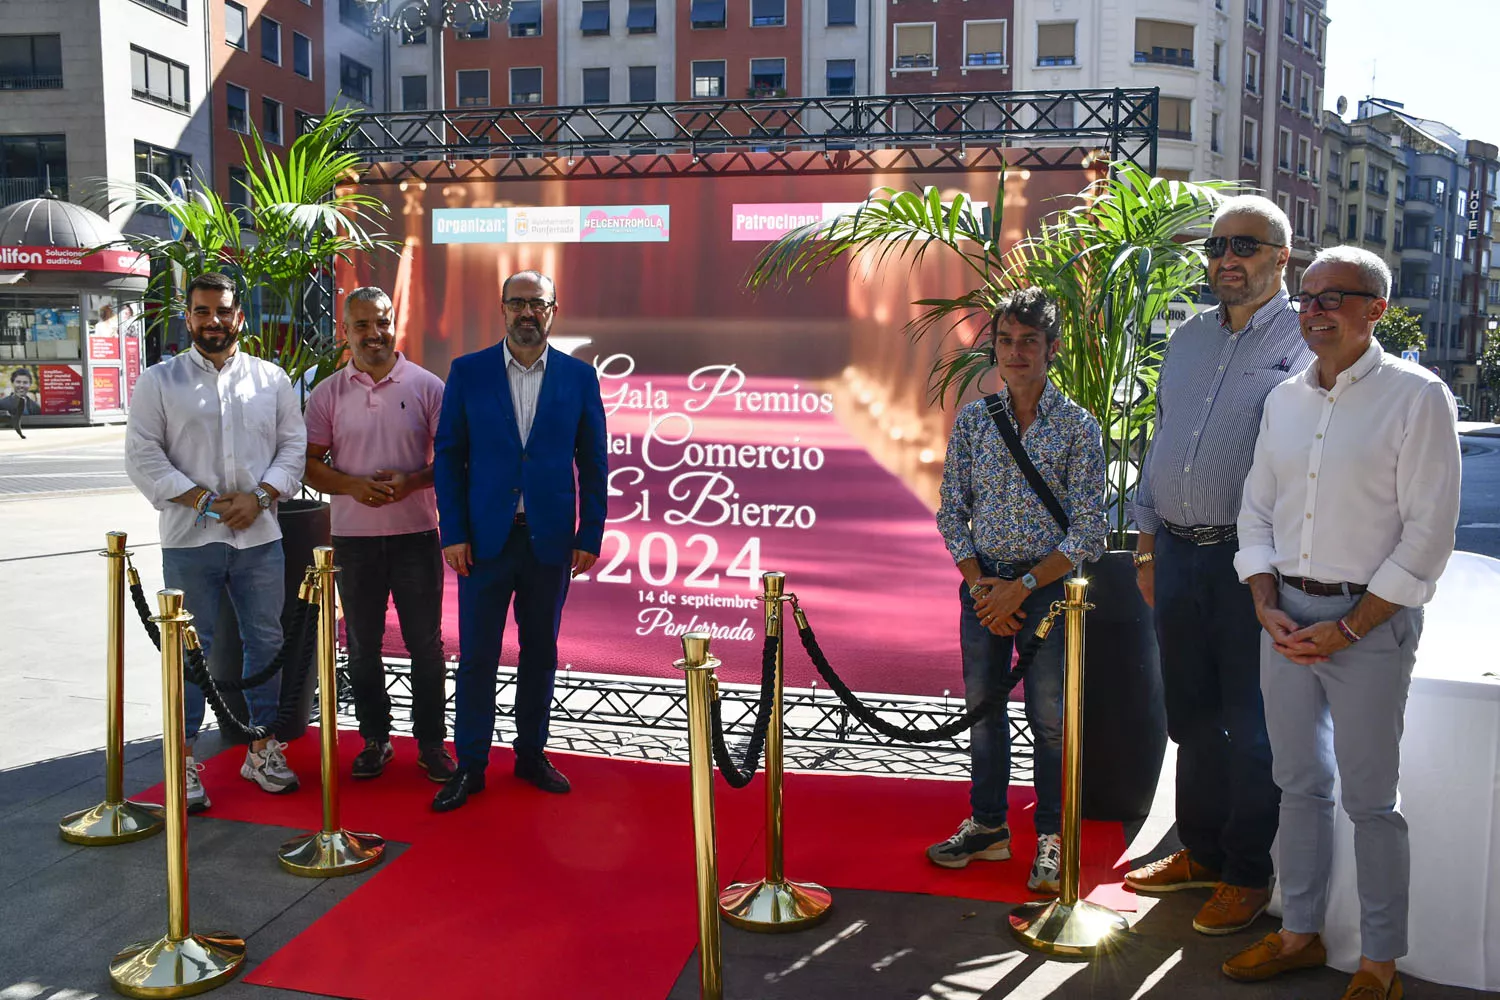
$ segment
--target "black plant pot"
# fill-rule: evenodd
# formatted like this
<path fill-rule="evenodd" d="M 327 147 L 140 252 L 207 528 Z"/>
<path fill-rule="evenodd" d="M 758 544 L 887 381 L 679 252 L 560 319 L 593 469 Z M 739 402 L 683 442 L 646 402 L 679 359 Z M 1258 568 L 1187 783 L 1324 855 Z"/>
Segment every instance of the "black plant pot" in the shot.
<path fill-rule="evenodd" d="M 292 609 L 306 569 L 313 561 L 312 551 L 317 546 L 330 544 L 331 526 L 329 505 L 323 502 L 295 498 L 278 503 L 278 520 L 283 536 L 282 542 L 285 559 L 285 609 Z M 243 646 L 239 639 L 238 621 L 226 590 L 220 604 L 220 613 L 215 628 L 215 637 L 208 661 L 209 671 L 216 681 L 235 680 L 243 675 Z M 278 734 L 278 738 L 287 741 L 298 738 L 305 732 L 316 692 L 316 664 L 310 663 L 302 667 L 311 674 L 305 680 L 290 721 Z M 249 722 L 243 692 L 224 692 L 224 701 L 232 713 L 241 720 Z M 282 710 L 285 715 L 294 678 L 284 669 L 281 676 Z M 246 742 L 236 734 L 225 732 L 221 736 L 228 742 Z"/>
<path fill-rule="evenodd" d="M 1160 774 L 1167 736 L 1159 653 L 1151 611 L 1139 593 L 1131 552 L 1112 550 L 1083 570 L 1090 581 L 1087 598 L 1095 609 L 1087 613 L 1085 635 L 1084 731 L 1082 745 L 1083 816 L 1093 820 L 1130 821 L 1148 816 Z"/>

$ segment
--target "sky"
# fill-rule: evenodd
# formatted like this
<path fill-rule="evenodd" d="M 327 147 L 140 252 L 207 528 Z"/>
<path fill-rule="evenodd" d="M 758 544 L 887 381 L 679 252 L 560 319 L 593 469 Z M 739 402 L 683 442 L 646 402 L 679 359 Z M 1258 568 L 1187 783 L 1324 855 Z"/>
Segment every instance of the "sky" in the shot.
<path fill-rule="evenodd" d="M 1402 102 L 1413 116 L 1440 120 L 1461 132 L 1463 137 L 1500 145 L 1500 101 L 1496 101 L 1500 61 L 1500 0 L 1328 0 L 1329 27 L 1324 102 L 1332 111 L 1340 94 L 1350 101 L 1346 120 L 1356 113 L 1358 101 L 1370 95 Z"/>

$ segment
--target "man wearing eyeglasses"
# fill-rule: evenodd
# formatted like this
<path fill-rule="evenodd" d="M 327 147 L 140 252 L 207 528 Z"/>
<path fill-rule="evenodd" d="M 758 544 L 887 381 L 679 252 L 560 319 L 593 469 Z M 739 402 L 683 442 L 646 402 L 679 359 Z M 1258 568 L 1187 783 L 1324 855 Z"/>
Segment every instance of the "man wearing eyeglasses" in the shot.
<path fill-rule="evenodd" d="M 1317 361 L 1270 393 L 1238 519 L 1240 546 L 1235 562 L 1240 578 L 1249 583 L 1261 625 L 1260 664 L 1276 783 L 1281 787 L 1279 873 L 1283 899 L 1283 927 L 1224 963 L 1224 973 L 1247 982 L 1327 962 L 1321 939 L 1332 859 L 1335 765 L 1342 783 L 1341 801 L 1354 826 L 1355 859 L 1361 912 L 1362 961 L 1344 996 L 1348 1000 L 1384 1000 L 1402 995 L 1394 961 L 1406 953 L 1410 855 L 1406 824 L 1397 807 L 1400 743 L 1406 699 L 1426 604 L 1453 550 L 1460 502 L 1460 453 L 1454 397 L 1435 374 L 1385 352 L 1372 333 L 1387 305 L 1392 275 L 1379 256 L 1357 247 L 1323 249 L 1304 276 L 1299 297 L 1301 330 Z"/>
<path fill-rule="evenodd" d="M 1259 626 L 1249 589 L 1240 582 L 1233 563 L 1242 486 L 1251 464 L 1263 403 L 1271 389 L 1311 360 L 1283 282 L 1292 230 L 1284 212 L 1264 197 L 1240 196 L 1222 203 L 1205 246 L 1208 284 L 1220 303 L 1183 323 L 1172 337 L 1159 380 L 1155 436 L 1143 461 L 1132 513 L 1140 530 L 1136 558 L 1139 588 L 1153 608 L 1161 661 L 1169 735 L 1178 746 L 1176 785 L 1177 832 L 1184 849 L 1129 873 L 1125 882 L 1140 892 L 1168 892 L 1204 886 L 1215 890 L 1192 921 L 1196 931 L 1217 936 L 1246 928 L 1268 905 L 1279 803 L 1260 687 Z"/>
<path fill-rule="evenodd" d="M 495 718 L 496 676 L 505 622 L 513 603 L 519 642 L 516 703 L 515 776 L 545 791 L 565 794 L 571 785 L 545 756 L 562 609 L 571 577 L 587 571 L 598 558 L 606 513 L 607 450 L 604 408 L 594 368 L 547 346 L 547 339 L 557 311 L 554 282 L 530 269 L 510 276 L 502 285 L 505 337 L 498 345 L 454 360 L 447 383 L 435 443 L 434 470 L 444 560 L 459 576 L 460 662 L 457 675 L 454 737 L 458 769 L 433 800 L 435 811 L 455 810 L 483 788 Z"/>

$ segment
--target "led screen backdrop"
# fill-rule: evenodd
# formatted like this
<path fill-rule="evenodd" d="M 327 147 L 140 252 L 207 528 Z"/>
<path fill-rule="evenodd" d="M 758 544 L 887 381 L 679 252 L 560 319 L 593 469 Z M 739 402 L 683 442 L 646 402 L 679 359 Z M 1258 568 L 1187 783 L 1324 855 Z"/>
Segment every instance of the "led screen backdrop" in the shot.
<path fill-rule="evenodd" d="M 934 252 L 914 274 L 902 266 L 841 265 L 813 280 L 751 295 L 742 281 L 768 241 L 798 225 L 858 205 L 873 188 L 933 185 L 995 204 L 997 172 L 584 179 L 371 184 L 365 190 L 386 201 L 401 250 L 341 272 L 341 289 L 374 282 L 394 293 L 400 347 L 410 359 L 445 377 L 452 357 L 490 346 L 502 338 L 501 281 L 516 270 L 533 267 L 556 278 L 559 304 L 550 343 L 597 366 L 608 413 L 611 457 L 609 519 L 600 562 L 570 593 L 563 621 L 562 659 L 578 671 L 670 676 L 683 630 L 710 629 L 728 681 L 753 681 L 759 674 L 761 572 L 781 570 L 809 613 L 830 661 L 859 690 L 930 694 L 961 690 L 956 633 L 960 579 L 934 526 L 933 513 L 950 413 L 926 402 L 926 372 L 939 343 L 911 344 L 902 332 L 916 298 L 963 293 L 973 273 Z M 1047 200 L 1085 186 L 1082 172 L 1008 176 L 1001 230 L 1008 241 L 1055 207 Z M 788 684 L 807 685 L 815 676 L 801 649 L 788 650 Z M 456 581 L 450 575 L 444 634 L 449 652 L 457 652 Z M 392 620 L 387 651 L 405 655 Z M 514 663 L 513 629 L 504 661 Z"/>

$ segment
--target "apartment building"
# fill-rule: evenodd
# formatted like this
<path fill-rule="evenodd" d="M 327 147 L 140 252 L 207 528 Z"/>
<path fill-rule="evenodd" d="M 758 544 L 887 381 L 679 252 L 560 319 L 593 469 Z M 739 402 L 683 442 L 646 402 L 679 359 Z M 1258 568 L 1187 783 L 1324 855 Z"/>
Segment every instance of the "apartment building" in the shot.
<path fill-rule="evenodd" d="M 1322 147 L 1327 170 L 1323 180 L 1323 224 L 1310 235 L 1321 246 L 1346 244 L 1360 245 L 1380 255 L 1397 275 L 1401 270 L 1402 253 L 1409 239 L 1413 246 L 1424 246 L 1431 241 L 1431 232 L 1420 227 L 1408 234 L 1405 225 L 1407 164 L 1399 138 L 1380 131 L 1365 119 L 1346 123 L 1336 113 L 1324 111 Z"/>

